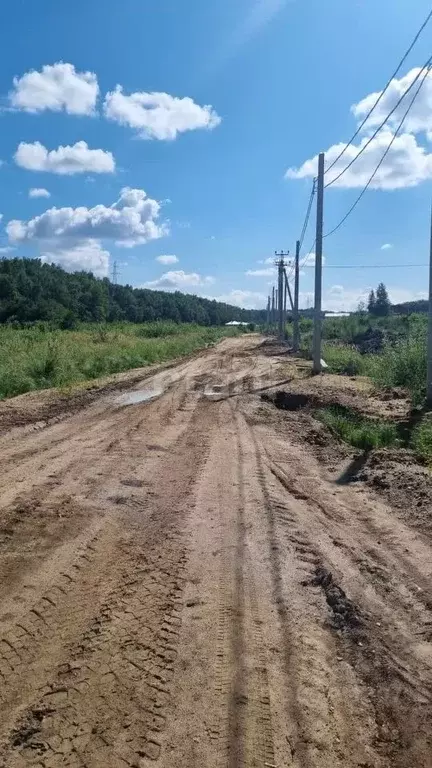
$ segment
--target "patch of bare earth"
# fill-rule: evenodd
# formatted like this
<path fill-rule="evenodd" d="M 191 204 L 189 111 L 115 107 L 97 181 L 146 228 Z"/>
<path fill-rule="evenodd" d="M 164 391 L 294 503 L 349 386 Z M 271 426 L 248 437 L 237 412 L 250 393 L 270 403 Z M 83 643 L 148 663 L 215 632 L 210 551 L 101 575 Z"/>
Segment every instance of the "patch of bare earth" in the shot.
<path fill-rule="evenodd" d="M 432 768 L 432 549 L 430 539 L 395 515 L 394 510 L 363 483 L 336 483 L 340 457 L 332 437 L 317 438 L 318 453 L 311 447 L 320 430 L 307 411 L 281 411 L 259 398 L 266 386 L 298 376 L 283 351 L 252 337 L 230 340 L 187 361 L 136 381 L 127 405 L 112 392 L 102 391 L 84 406 L 36 429 L 16 426 L 0 439 L 0 577 L 0 765 L 5 768 L 128 768 L 287 768 Z M 333 473 L 320 461 L 321 451 L 333 456 Z M 155 395 L 140 402 L 141 389 Z"/>

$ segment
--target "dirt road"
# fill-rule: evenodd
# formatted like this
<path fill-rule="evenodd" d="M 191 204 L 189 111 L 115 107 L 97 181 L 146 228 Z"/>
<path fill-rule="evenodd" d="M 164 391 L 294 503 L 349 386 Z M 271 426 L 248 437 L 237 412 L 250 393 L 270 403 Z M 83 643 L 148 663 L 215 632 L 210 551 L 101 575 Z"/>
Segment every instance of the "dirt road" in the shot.
<path fill-rule="evenodd" d="M 73 766 L 87 768 L 253 768 L 430 768 L 432 761 L 432 540 L 406 524 L 364 486 L 337 483 L 301 439 L 301 414 L 291 415 L 299 427 L 294 438 L 291 422 L 270 419 L 270 407 L 249 391 L 284 378 L 280 358 L 268 354 L 256 336 L 227 341 L 187 362 L 155 374 L 129 392 L 101 394 L 91 405 L 50 425 L 12 429 L 0 439 L 0 765 L 8 768 Z"/>

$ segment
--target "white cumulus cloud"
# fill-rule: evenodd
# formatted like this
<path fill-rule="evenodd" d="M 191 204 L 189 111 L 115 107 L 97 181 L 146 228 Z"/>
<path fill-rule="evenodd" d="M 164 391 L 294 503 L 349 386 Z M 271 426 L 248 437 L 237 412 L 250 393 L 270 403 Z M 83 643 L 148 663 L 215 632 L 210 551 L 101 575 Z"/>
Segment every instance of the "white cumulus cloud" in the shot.
<path fill-rule="evenodd" d="M 121 192 L 120 197 L 112 206 L 97 205 L 92 208 L 81 207 L 75 208 L 68 207 L 60 208 L 54 207 L 28 221 L 13 220 L 8 223 L 6 229 L 11 242 L 23 242 L 55 240 L 64 240 L 66 248 L 68 240 L 80 241 L 91 239 L 115 241 L 119 246 L 132 247 L 159 238 L 167 233 L 167 226 L 158 222 L 161 207 L 159 202 L 148 197 L 144 190 L 125 187 Z"/>
<path fill-rule="evenodd" d="M 47 189 L 43 188 L 30 188 L 29 191 L 29 198 L 48 198 L 51 196 L 49 191 Z"/>
<path fill-rule="evenodd" d="M 247 270 L 245 274 L 248 276 L 255 277 L 269 277 L 273 276 L 277 268 L 273 267 L 269 267 L 267 268 L 258 269 L 252 270 Z"/>
<path fill-rule="evenodd" d="M 363 129 L 365 131 L 378 127 L 384 120 L 421 71 L 420 67 L 411 69 L 404 77 L 394 79 L 367 121 Z M 404 130 L 410 133 L 427 132 L 431 130 L 432 106 L 432 73 L 429 72 L 404 124 Z M 359 102 L 351 107 L 352 112 L 359 122 L 363 120 L 376 102 L 382 91 L 378 91 L 368 95 Z M 401 102 L 390 119 L 390 125 L 394 127 L 400 123 L 417 89 L 423 78 L 422 74 Z"/>
<path fill-rule="evenodd" d="M 182 270 L 176 271 L 169 271 L 165 273 L 158 279 L 145 283 L 143 287 L 156 289 L 175 290 L 180 290 L 186 287 L 196 287 L 210 284 L 214 282 L 214 278 L 210 276 L 203 276 L 198 273 L 187 273 Z"/>
<path fill-rule="evenodd" d="M 266 307 L 268 297 L 264 293 L 239 289 L 233 289 L 226 293 L 218 296 L 211 297 L 207 296 L 207 297 L 225 303 L 248 309 L 262 309 Z"/>
<path fill-rule="evenodd" d="M 167 265 L 178 263 L 179 260 L 177 256 L 173 255 L 161 255 L 157 257 L 156 256 L 156 261 L 162 264 Z"/>
<path fill-rule="evenodd" d="M 396 138 L 388 154 L 377 173 L 370 188 L 391 190 L 395 189 L 415 186 L 428 179 L 432 178 L 432 154 L 419 144 L 414 134 L 404 133 Z M 361 188 L 366 184 L 382 157 L 392 138 L 393 134 L 387 130 L 382 130 L 353 165 L 334 185 L 343 188 Z M 350 145 L 343 156 L 326 175 L 326 182 L 332 182 L 336 177 L 360 151 L 369 139 L 365 136 L 358 145 Z M 289 168 L 285 176 L 292 179 L 311 178 L 316 177 L 318 155 L 305 162 L 299 169 Z M 339 143 L 329 148 L 326 153 L 326 161 L 327 167 L 335 160 L 344 147 L 345 143 Z"/>
<path fill-rule="evenodd" d="M 99 91 L 97 76 L 91 72 L 77 72 L 72 64 L 60 62 L 43 66 L 41 71 L 32 70 L 21 77 L 14 77 L 14 87 L 9 96 L 11 106 L 17 109 L 35 113 L 49 110 L 58 112 L 62 111 L 76 115 L 90 115 L 94 114 Z"/>
<path fill-rule="evenodd" d="M 178 98 L 165 93 L 158 93 L 136 92 L 126 96 L 122 88 L 119 84 L 114 91 L 107 93 L 104 104 L 104 115 L 109 119 L 137 130 L 140 137 L 146 139 L 174 140 L 179 133 L 199 129 L 212 129 L 221 123 L 221 119 L 210 105 L 201 106 L 195 103 L 191 97 Z"/>
<path fill-rule="evenodd" d="M 348 287 L 341 285 L 333 285 L 323 293 L 323 309 L 331 311 L 356 311 L 360 302 L 367 302 L 371 287 L 370 285 L 359 287 Z M 388 287 L 388 291 L 389 297 L 392 303 L 401 303 L 413 300 L 428 298 L 426 292 L 422 292 L 396 287 Z M 302 304 L 304 306 L 308 303 L 313 306 L 313 294 L 304 294 Z"/>
<path fill-rule="evenodd" d="M 115 161 L 111 152 L 100 149 L 90 149 L 85 141 L 80 141 L 72 146 L 60 146 L 54 150 L 48 151 L 40 142 L 28 143 L 20 143 L 14 157 L 16 164 L 22 168 L 32 171 L 49 172 L 61 175 L 72 175 L 82 173 L 112 173 L 115 169 Z"/>
<path fill-rule="evenodd" d="M 109 264 L 110 254 L 107 250 L 103 249 L 99 241 L 88 239 L 76 243 L 67 248 L 59 247 L 41 254 L 41 260 L 45 263 L 54 263 L 60 266 L 68 272 L 83 271 L 87 271 L 91 272 L 98 277 L 107 277 L 109 270 Z"/>
<path fill-rule="evenodd" d="M 392 140 L 396 128 L 400 123 L 413 96 L 416 92 L 417 83 L 402 101 L 390 119 L 388 124 L 371 140 L 372 130 L 379 126 L 421 70 L 415 67 L 403 77 L 393 80 L 388 90 L 363 127 L 357 143 L 349 145 L 341 158 L 336 160 L 340 153 L 345 149 L 346 143 L 342 141 L 329 147 L 326 152 L 326 167 L 336 163 L 326 174 L 326 182 L 342 188 L 362 188 L 369 180 Z M 403 133 L 397 136 L 375 176 L 370 186 L 376 189 L 391 190 L 416 186 L 424 181 L 432 178 L 432 156 L 427 141 L 432 139 L 432 72 L 427 77 L 419 94 L 403 126 Z M 316 176 L 318 159 L 317 155 L 304 162 L 301 166 L 288 168 L 285 176 L 291 179 L 312 178 Z M 373 106 L 381 92 L 379 91 L 370 94 L 350 108 L 358 122 L 362 121 Z M 353 161 L 353 165 L 335 182 L 336 177 Z M 421 144 L 418 134 L 424 134 Z"/>
<path fill-rule="evenodd" d="M 301 263 L 302 267 L 313 267 L 315 266 L 316 256 L 314 252 L 310 252 L 310 253 L 306 255 L 302 260 L 301 258 Z M 323 266 L 326 262 L 326 259 L 324 255 L 322 257 L 322 262 Z"/>
<path fill-rule="evenodd" d="M 381 250 L 386 251 L 384 250 L 389 250 L 393 248 L 393 245 L 389 243 L 386 243 L 381 246 Z"/>

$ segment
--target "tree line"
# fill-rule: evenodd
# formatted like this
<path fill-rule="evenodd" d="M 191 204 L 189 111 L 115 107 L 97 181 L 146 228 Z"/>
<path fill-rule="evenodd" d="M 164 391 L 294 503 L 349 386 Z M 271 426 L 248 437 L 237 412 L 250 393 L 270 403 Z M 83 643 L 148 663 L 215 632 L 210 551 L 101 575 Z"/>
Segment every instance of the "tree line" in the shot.
<path fill-rule="evenodd" d="M 232 320 L 247 322 L 264 323 L 266 314 L 264 310 L 247 310 L 217 301 L 179 292 L 168 292 L 134 288 L 128 285 L 116 285 L 106 278 L 102 279 L 95 278 L 92 273 L 84 272 L 67 273 L 57 265 L 43 263 L 38 259 L 26 259 L 15 258 L 0 260 L 0 323 L 23 325 L 44 320 L 62 328 L 72 328 L 79 322 L 109 323 L 119 321 L 138 323 L 161 320 L 170 320 L 174 322 L 192 322 L 207 326 L 223 325 Z"/>

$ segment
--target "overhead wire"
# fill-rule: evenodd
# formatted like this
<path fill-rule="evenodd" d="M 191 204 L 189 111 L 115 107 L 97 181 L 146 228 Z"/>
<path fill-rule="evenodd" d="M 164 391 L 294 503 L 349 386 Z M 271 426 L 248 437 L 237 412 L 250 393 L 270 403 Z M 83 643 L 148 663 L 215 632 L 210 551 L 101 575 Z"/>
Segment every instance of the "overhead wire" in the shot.
<path fill-rule="evenodd" d="M 417 82 L 423 73 L 432 63 L 432 55 L 423 66 L 409 86 L 404 92 L 395 105 L 368 140 L 353 159 L 349 163 L 337 176 L 325 185 L 325 189 L 329 188 L 337 182 L 352 166 L 366 150 L 377 136 L 393 114 L 394 114 L 402 102 Z"/>
<path fill-rule="evenodd" d="M 419 94 L 432 67 L 432 65 L 429 65 L 425 72 L 423 77 L 411 101 L 389 143 L 374 171 L 368 180 L 362 191 L 354 203 L 336 227 L 335 227 L 329 232 L 322 237 L 326 238 L 334 234 L 345 222 L 354 210 L 370 186 L 388 154 L 403 126 L 413 106 L 416 99 Z"/>
<path fill-rule="evenodd" d="M 299 242 L 300 242 L 300 251 L 301 251 L 309 224 L 312 207 L 316 191 L 317 178 L 314 178 L 313 182 L 310 196 L 303 225 Z M 288 280 L 292 275 L 295 268 L 295 261 L 291 262 L 289 271 L 288 276 Z"/>
<path fill-rule="evenodd" d="M 432 17 L 432 8 L 425 20 L 416 34 L 412 42 L 399 63 L 396 69 L 387 82 L 383 91 L 381 91 L 373 105 L 349 141 L 337 157 L 325 171 L 325 174 L 329 172 L 345 153 L 354 140 L 355 140 L 362 130 L 373 112 L 381 101 L 385 94 L 388 90 L 392 82 L 402 67 L 421 35 L 427 25 Z"/>

